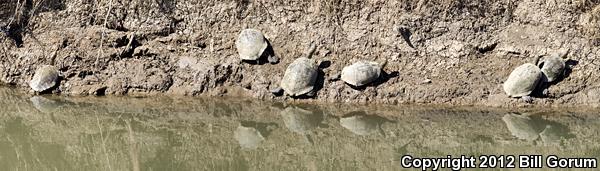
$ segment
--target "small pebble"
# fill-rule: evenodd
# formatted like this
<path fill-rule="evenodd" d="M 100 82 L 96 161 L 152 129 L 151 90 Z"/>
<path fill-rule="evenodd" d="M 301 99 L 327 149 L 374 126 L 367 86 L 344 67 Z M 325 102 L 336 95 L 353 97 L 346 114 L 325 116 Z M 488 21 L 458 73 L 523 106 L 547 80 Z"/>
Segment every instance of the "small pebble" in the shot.
<path fill-rule="evenodd" d="M 270 57 L 269 55 L 267 59 L 269 63 L 274 64 L 275 64 L 279 63 L 279 59 L 280 61 L 279 57 L 275 56 L 276 55 L 271 55 Z"/>
<path fill-rule="evenodd" d="M 341 74 L 342 73 L 338 73 L 333 75 L 328 79 L 331 81 L 336 81 L 340 80 Z"/>
<path fill-rule="evenodd" d="M 425 80 L 421 82 L 424 84 L 428 84 L 432 83 L 432 80 L 430 79 L 425 79 Z"/>

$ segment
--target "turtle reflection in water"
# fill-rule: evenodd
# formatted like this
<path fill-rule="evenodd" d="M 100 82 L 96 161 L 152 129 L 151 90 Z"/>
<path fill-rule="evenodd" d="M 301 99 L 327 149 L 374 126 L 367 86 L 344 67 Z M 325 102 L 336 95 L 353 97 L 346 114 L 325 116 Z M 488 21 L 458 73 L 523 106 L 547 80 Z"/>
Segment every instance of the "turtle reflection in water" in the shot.
<path fill-rule="evenodd" d="M 269 135 L 272 129 L 278 125 L 271 123 L 262 123 L 250 121 L 242 121 L 237 128 L 234 133 L 234 137 L 238 142 L 242 148 L 247 149 L 256 149 Z"/>
<path fill-rule="evenodd" d="M 47 98 L 43 96 L 34 96 L 29 99 L 35 108 L 41 112 L 46 113 L 50 113 L 55 111 L 62 106 L 65 105 L 64 102 L 59 101 Z"/>
<path fill-rule="evenodd" d="M 508 129 L 512 135 L 520 139 L 530 141 L 536 141 L 540 140 L 546 144 L 551 144 L 560 143 L 561 139 L 573 138 L 573 136 L 570 132 L 567 126 L 563 125 L 559 123 L 543 119 L 541 116 L 537 115 L 523 114 L 519 114 L 512 113 L 504 115 L 502 119 L 505 123 Z"/>
<path fill-rule="evenodd" d="M 374 115 L 369 115 L 364 111 L 355 111 L 347 114 L 340 118 L 340 125 L 345 128 L 357 135 L 366 136 L 374 133 L 378 131 L 385 137 L 385 133 L 381 127 L 384 122 L 391 122 L 385 118 Z"/>
<path fill-rule="evenodd" d="M 261 142 L 265 140 L 265 139 L 260 132 L 256 129 L 252 127 L 247 127 L 240 125 L 239 125 L 234 134 L 234 135 L 236 139 L 239 143 L 242 148 L 249 149 L 256 149 Z"/>
<path fill-rule="evenodd" d="M 316 128 L 323 126 L 324 117 L 322 112 L 315 110 L 310 110 L 306 108 L 302 108 L 298 106 L 289 106 L 282 111 L 281 111 L 280 115 L 281 115 L 286 126 L 290 131 L 303 135 L 306 141 L 311 144 L 314 144 L 314 142 L 310 136 L 310 131 Z"/>

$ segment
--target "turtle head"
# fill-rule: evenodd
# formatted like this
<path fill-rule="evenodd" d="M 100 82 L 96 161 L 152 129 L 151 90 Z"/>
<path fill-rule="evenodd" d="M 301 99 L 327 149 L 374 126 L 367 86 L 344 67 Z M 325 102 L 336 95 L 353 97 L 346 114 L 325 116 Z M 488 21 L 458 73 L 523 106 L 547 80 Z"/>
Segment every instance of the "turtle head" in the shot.
<path fill-rule="evenodd" d="M 313 41 L 312 41 L 309 46 L 309 47 L 306 52 L 306 57 L 310 59 L 311 59 L 312 55 L 313 55 L 317 48 L 317 46 L 315 42 Z"/>
<path fill-rule="evenodd" d="M 568 49 L 561 49 L 557 51 L 555 55 L 556 55 L 560 58 L 565 59 L 568 54 L 570 51 L 570 49 L 566 48 Z"/>
<path fill-rule="evenodd" d="M 540 55 L 538 55 L 534 57 L 533 60 L 532 62 L 531 60 L 531 63 L 537 66 L 538 66 L 540 60 L 542 56 Z"/>

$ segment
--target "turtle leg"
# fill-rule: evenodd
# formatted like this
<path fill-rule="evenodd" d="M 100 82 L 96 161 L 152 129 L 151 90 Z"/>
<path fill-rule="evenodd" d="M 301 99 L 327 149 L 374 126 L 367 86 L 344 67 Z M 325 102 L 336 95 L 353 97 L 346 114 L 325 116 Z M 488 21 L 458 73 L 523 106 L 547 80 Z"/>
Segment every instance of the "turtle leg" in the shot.
<path fill-rule="evenodd" d="M 521 98 L 524 102 L 528 103 L 532 103 L 533 101 L 533 97 L 532 97 L 528 95 L 529 96 L 522 96 Z"/>
<path fill-rule="evenodd" d="M 311 97 L 317 96 L 316 95 L 316 91 L 312 90 L 305 95 Z"/>

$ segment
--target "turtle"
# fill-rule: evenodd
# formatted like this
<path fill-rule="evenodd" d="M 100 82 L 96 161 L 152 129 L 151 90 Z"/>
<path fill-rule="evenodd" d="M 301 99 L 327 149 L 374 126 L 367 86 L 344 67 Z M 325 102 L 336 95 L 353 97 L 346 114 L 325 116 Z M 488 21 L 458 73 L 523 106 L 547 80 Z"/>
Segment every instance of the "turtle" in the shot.
<path fill-rule="evenodd" d="M 381 117 L 373 115 L 368 115 L 363 111 L 359 111 L 357 112 L 351 112 L 343 117 L 339 119 L 341 126 L 358 135 L 364 136 L 372 134 L 376 132 L 380 132 L 385 136 L 384 132 L 381 128 L 381 125 L 387 120 Z"/>
<path fill-rule="evenodd" d="M 541 70 L 545 77 L 544 82 L 548 83 L 553 82 L 557 80 L 563 75 L 564 71 L 566 65 L 564 60 L 558 55 L 553 55 L 543 60 L 543 63 L 541 63 Z"/>
<path fill-rule="evenodd" d="M 244 29 L 240 33 L 236 42 L 236 46 L 239 56 L 242 60 L 253 61 L 258 61 L 267 48 L 268 47 L 268 43 L 266 39 L 263 34 L 259 30 L 253 29 Z"/>
<path fill-rule="evenodd" d="M 285 94 L 292 97 L 296 97 L 304 95 L 314 96 L 315 83 L 317 79 L 318 75 L 318 67 L 315 61 L 311 59 L 312 55 L 316 49 L 316 45 L 312 44 L 306 56 L 307 57 L 300 57 L 295 60 L 288 66 L 280 83 L 280 87 L 283 89 Z"/>
<path fill-rule="evenodd" d="M 524 115 L 520 115 L 512 113 L 503 116 L 502 119 L 505 123 L 508 129 L 511 133 L 514 136 L 520 139 L 531 141 L 534 141 L 538 139 L 539 135 L 539 133 L 543 131 L 544 128 L 539 125 L 541 124 L 537 124 L 535 120 L 534 120 L 528 116 Z"/>
<path fill-rule="evenodd" d="M 369 61 L 360 61 L 348 66 L 347 66 L 342 69 L 341 75 L 341 79 L 348 84 L 358 87 L 366 85 L 376 80 L 380 77 L 382 69 L 387 63 L 386 61 L 380 63 Z"/>
<path fill-rule="evenodd" d="M 302 108 L 298 106 L 289 106 L 280 112 L 280 113 L 286 126 L 290 131 L 303 135 L 307 142 L 312 144 L 313 142 L 309 134 L 311 130 L 317 128 L 323 123 L 324 117 L 322 113 L 316 112 Z"/>
<path fill-rule="evenodd" d="M 37 69 L 32 79 L 29 84 L 30 87 L 36 92 L 42 92 L 47 90 L 56 86 L 59 78 L 59 72 L 57 68 L 53 66 L 47 65 L 43 65 Z"/>
<path fill-rule="evenodd" d="M 235 140 L 236 139 L 242 148 L 249 149 L 256 149 L 261 142 L 265 140 L 263 136 L 260 131 L 259 132 L 256 128 L 250 127 L 246 127 L 241 125 L 240 124 L 234 133 Z"/>
<path fill-rule="evenodd" d="M 503 89 L 509 97 L 519 97 L 523 98 L 526 102 L 532 100 L 529 95 L 536 89 L 542 77 L 542 73 L 540 69 L 535 65 L 531 63 L 526 63 L 514 69 L 506 80 L 503 85 Z"/>

